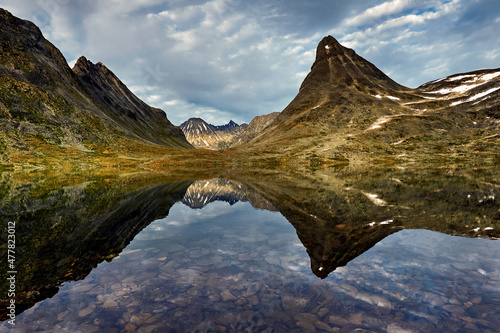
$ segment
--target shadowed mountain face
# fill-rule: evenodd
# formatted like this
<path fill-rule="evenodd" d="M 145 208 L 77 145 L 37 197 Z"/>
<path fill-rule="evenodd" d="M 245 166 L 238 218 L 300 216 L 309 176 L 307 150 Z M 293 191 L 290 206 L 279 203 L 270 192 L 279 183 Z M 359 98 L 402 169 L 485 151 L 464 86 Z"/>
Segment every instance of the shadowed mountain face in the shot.
<path fill-rule="evenodd" d="M 108 115 L 120 128 L 126 135 L 157 144 L 171 146 L 175 146 L 182 143 L 185 147 L 185 142 L 182 131 L 177 127 L 171 124 L 162 110 L 151 107 L 145 103 L 136 96 L 107 68 L 101 62 L 95 65 L 84 57 L 80 57 L 74 66 L 73 70 L 80 80 L 82 84 L 95 100 L 101 103 L 102 109 L 109 110 Z M 177 145 L 172 139 L 174 138 L 180 140 Z"/>
<path fill-rule="evenodd" d="M 269 125 L 270 125 L 279 114 L 279 112 L 275 112 L 270 114 L 254 117 L 252 120 L 241 134 L 237 137 L 235 141 L 231 147 L 236 147 L 250 140 L 256 136 Z"/>
<path fill-rule="evenodd" d="M 48 147 L 55 149 L 70 147 L 85 151 L 89 151 L 98 145 L 111 146 L 119 139 L 126 139 L 148 144 L 157 144 L 172 147 L 191 147 L 180 130 L 169 122 L 163 111 L 150 107 L 133 95 L 117 77 L 102 64 L 95 65 L 81 57 L 72 72 L 60 51 L 44 38 L 40 30 L 32 23 L 15 17 L 5 10 L 0 9 L 0 123 L 2 128 L 0 135 L 1 159 L 8 160 L 9 154 L 21 151 L 31 151 L 40 146 L 46 147 L 40 154 L 47 154 Z"/>

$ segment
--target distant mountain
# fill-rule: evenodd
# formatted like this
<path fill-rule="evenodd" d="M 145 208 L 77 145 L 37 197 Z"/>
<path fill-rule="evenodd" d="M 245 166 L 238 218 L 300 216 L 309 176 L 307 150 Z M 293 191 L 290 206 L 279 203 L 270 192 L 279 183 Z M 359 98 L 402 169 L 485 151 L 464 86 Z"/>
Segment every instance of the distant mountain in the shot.
<path fill-rule="evenodd" d="M 258 135 L 261 131 L 274 121 L 274 120 L 279 114 L 279 112 L 274 112 L 269 114 L 255 117 L 248 125 L 244 131 L 240 134 L 231 147 L 236 147 L 250 140 L 254 137 Z"/>
<path fill-rule="evenodd" d="M 218 126 L 214 126 L 217 130 L 221 131 L 225 131 L 232 132 L 237 128 L 240 126 L 232 120 L 230 120 L 228 124 Z M 245 123 L 244 125 L 246 125 Z"/>
<path fill-rule="evenodd" d="M 350 49 L 343 46 L 331 36 L 327 36 L 319 44 L 316 51 L 316 59 L 309 73 L 302 84 L 297 95 L 285 109 L 266 127 L 246 143 L 241 144 L 241 149 L 273 150 L 277 153 L 298 156 L 308 159 L 334 159 L 340 155 L 349 157 L 358 154 L 394 153 L 399 150 L 435 152 L 446 154 L 446 147 L 455 145 L 459 142 L 473 142 L 478 138 L 497 140 L 500 127 L 500 69 L 483 70 L 454 75 L 427 83 L 415 89 L 406 88 L 392 80 L 375 66 Z M 483 140 L 480 145 L 489 145 Z"/>
<path fill-rule="evenodd" d="M 192 118 L 180 125 L 180 127 L 186 136 L 187 139 L 194 147 L 201 148 L 220 149 L 240 146 L 253 138 L 272 122 L 278 115 L 279 115 L 279 111 L 269 114 L 255 117 L 249 124 L 237 125 L 232 119 L 228 124 L 220 126 L 216 126 L 209 124 L 200 118 Z"/>
<path fill-rule="evenodd" d="M 0 10 L 0 161 L 9 161 L 9 155 L 23 151 L 46 155 L 50 148 L 57 149 L 71 147 L 84 152 L 111 146 L 116 142 L 123 144 L 129 141 L 180 148 L 191 147 L 178 127 L 171 124 L 163 111 L 149 106 L 136 97 L 110 70 L 100 63 L 95 65 L 83 57 L 79 59 L 72 71 L 60 51 L 44 38 L 40 30 L 33 23 L 15 17 L 5 10 Z"/>
<path fill-rule="evenodd" d="M 191 144 L 197 148 L 201 148 L 218 149 L 227 148 L 232 145 L 245 129 L 249 125 L 245 124 L 239 125 L 231 120 L 227 125 L 216 126 L 209 124 L 200 118 L 191 118 L 180 125 L 180 127 L 187 139 Z"/>

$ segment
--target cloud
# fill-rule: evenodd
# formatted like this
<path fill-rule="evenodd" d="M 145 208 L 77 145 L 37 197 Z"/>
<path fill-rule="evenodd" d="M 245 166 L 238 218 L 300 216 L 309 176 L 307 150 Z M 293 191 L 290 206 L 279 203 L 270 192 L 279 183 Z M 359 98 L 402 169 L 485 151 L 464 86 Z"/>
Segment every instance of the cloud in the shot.
<path fill-rule="evenodd" d="M 240 122 L 248 122 L 255 116 L 281 110 L 295 97 L 301 83 L 314 61 L 316 46 L 323 36 L 330 34 L 403 84 L 415 86 L 444 75 L 487 67 L 498 67 L 500 52 L 496 35 L 500 28 L 500 2 L 493 0 L 466 1 L 462 0 L 372 0 L 368 2 L 333 0 L 254 0 L 132 0 L 125 2 L 110 0 L 24 0 L 10 1 L 0 0 L 0 5 L 18 16 L 35 22 L 42 30 L 45 36 L 61 50 L 70 63 L 82 55 L 94 62 L 101 61 L 129 86 L 138 96 L 154 106 L 164 109 L 169 119 L 177 125 L 193 116 L 200 116 L 215 124 L 227 123 L 231 119 Z"/>
<path fill-rule="evenodd" d="M 366 10 L 360 14 L 346 19 L 344 24 L 348 26 L 359 26 L 371 22 L 384 16 L 400 13 L 402 11 L 411 8 L 415 5 L 416 1 L 412 0 L 393 0 L 377 5 Z M 427 3 L 430 1 L 420 1 L 420 3 Z"/>
<path fill-rule="evenodd" d="M 345 20 L 336 28 L 336 32 L 341 36 L 339 40 L 344 45 L 355 49 L 357 53 L 372 62 L 398 82 L 408 86 L 413 87 L 443 76 L 483 68 L 494 68 L 499 66 L 491 45 L 496 45 L 493 29 L 500 29 L 497 14 L 492 14 L 500 5 L 488 0 L 478 0 L 471 2 L 454 0 L 450 1 L 409 1 L 410 7 L 401 3 L 395 8 L 389 9 L 391 3 L 395 5 L 398 1 L 383 2 Z"/>

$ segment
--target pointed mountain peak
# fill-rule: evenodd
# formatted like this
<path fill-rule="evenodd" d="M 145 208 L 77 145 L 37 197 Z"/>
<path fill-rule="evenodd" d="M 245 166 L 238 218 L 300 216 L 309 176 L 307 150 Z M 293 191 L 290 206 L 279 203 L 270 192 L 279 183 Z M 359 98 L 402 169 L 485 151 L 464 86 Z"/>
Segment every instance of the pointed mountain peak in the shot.
<path fill-rule="evenodd" d="M 353 50 L 343 46 L 332 36 L 326 36 L 319 43 L 317 49 L 316 59 L 311 69 L 311 73 L 307 76 L 302 85 L 301 90 L 307 86 L 313 87 L 315 86 L 324 85 L 326 95 L 331 90 L 332 85 L 338 88 L 356 87 L 357 90 L 370 91 L 376 87 L 382 89 L 381 91 L 389 91 L 406 89 L 392 80 L 375 66 L 360 56 Z"/>
<path fill-rule="evenodd" d="M 79 57 L 73 68 L 73 70 L 87 72 L 85 73 L 100 71 L 106 73 L 111 73 L 111 71 L 101 62 L 96 63 L 98 64 L 91 63 L 93 62 L 89 60 L 84 56 L 80 56 L 82 57 Z"/>
<path fill-rule="evenodd" d="M 230 120 L 228 124 L 225 126 L 231 127 L 235 127 L 239 125 L 232 120 Z"/>
<path fill-rule="evenodd" d="M 73 65 L 73 70 L 76 68 L 87 68 L 93 65 L 86 57 L 82 55 L 77 60 L 74 66 Z"/>
<path fill-rule="evenodd" d="M 354 50 L 347 48 L 343 46 L 333 37 L 329 35 L 323 38 L 318 45 L 316 52 L 316 59 L 315 64 L 320 61 L 332 57 L 339 56 L 345 54 L 352 56 L 356 53 Z"/>
<path fill-rule="evenodd" d="M 2 8 L 0 8 L 0 23 L 3 24 L 8 25 L 23 26 L 23 28 L 27 28 L 32 30 L 37 34 L 42 35 L 41 30 L 33 23 L 27 20 L 24 20 L 13 15 L 8 11 Z M 2 30 L 5 30 L 5 27 L 2 27 Z M 4 32 L 6 31 L 1 31 Z"/>

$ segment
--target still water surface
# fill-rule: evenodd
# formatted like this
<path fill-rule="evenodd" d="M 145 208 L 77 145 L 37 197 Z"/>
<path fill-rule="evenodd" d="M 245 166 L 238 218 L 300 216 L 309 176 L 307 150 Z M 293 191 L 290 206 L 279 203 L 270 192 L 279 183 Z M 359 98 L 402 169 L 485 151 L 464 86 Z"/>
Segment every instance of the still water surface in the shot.
<path fill-rule="evenodd" d="M 174 204 L 165 218 L 157 219 L 136 235 L 118 257 L 101 263 L 82 280 L 64 283 L 53 297 L 43 300 L 17 316 L 16 332 L 314 332 L 500 332 L 500 243 L 494 240 L 465 238 L 419 229 L 398 231 L 389 235 L 365 252 L 322 278 L 313 273 L 310 254 L 303 245 L 294 226 L 278 212 L 254 208 L 248 201 L 213 199 L 198 203 L 197 209 L 190 208 L 186 200 Z M 4 321 L 0 326 L 1 333 L 10 329 Z"/>

